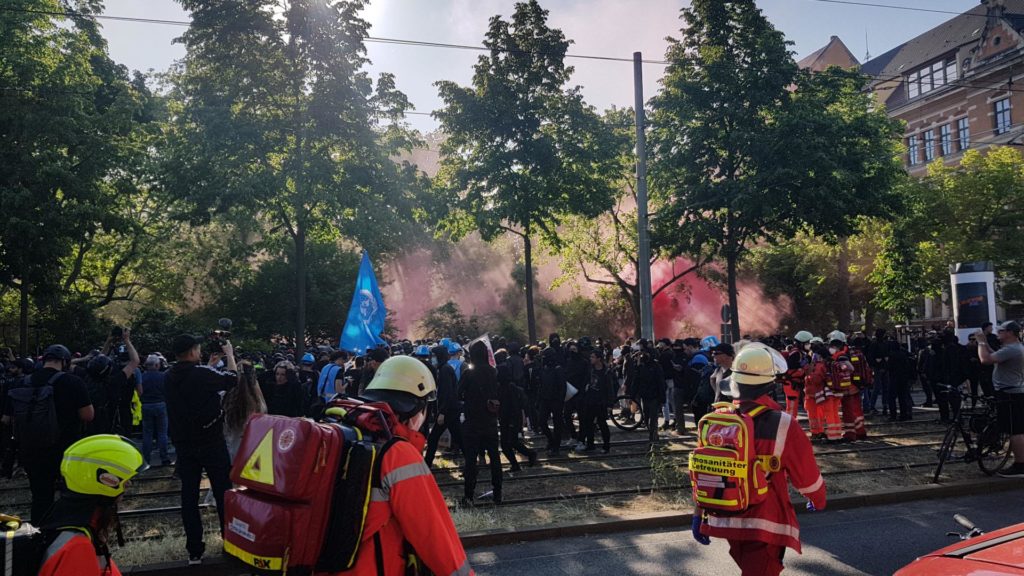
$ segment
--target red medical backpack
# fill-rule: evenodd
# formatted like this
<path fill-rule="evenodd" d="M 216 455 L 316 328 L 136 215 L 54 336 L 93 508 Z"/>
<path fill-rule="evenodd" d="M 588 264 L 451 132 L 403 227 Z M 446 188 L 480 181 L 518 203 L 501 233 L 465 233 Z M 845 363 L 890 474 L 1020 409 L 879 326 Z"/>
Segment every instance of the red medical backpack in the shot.
<path fill-rule="evenodd" d="M 379 474 L 379 460 L 392 441 L 390 431 L 395 418 L 386 405 L 362 403 L 352 398 L 333 402 L 344 416 L 339 422 L 319 423 L 309 419 L 259 414 L 250 417 L 232 467 L 231 479 L 238 486 L 225 494 L 224 551 L 261 571 L 299 574 L 308 574 L 315 570 L 334 572 L 350 568 L 355 564 L 375 476 Z"/>

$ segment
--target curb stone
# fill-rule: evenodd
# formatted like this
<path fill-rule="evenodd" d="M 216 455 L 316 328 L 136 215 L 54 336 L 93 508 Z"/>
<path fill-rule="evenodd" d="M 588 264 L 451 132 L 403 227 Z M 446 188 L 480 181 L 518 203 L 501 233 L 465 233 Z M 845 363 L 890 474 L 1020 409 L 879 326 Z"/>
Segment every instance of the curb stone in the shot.
<path fill-rule="evenodd" d="M 539 528 L 511 528 L 465 533 L 460 537 L 466 549 L 573 537 L 670 528 L 689 529 L 693 514 L 686 512 L 659 512 L 645 515 L 621 519 L 591 520 L 574 523 L 556 524 Z M 977 493 L 981 491 L 994 492 L 1008 491 L 1024 487 L 1024 483 L 1011 479 L 985 478 L 941 484 L 894 488 L 882 493 L 859 493 L 845 494 L 829 498 L 827 510 L 818 513 L 931 499 L 952 497 Z M 240 576 L 253 573 L 233 559 L 212 556 L 199 566 L 186 568 L 183 561 L 121 569 L 126 576 L 169 576 L 176 575 L 199 576 Z M 802 498 L 793 501 L 798 514 L 806 514 Z"/>

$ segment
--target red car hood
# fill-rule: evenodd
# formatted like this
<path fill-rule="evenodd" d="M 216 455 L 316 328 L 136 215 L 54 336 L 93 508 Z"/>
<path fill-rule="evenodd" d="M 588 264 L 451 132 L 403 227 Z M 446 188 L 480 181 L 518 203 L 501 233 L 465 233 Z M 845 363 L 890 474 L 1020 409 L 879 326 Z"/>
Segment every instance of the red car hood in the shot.
<path fill-rule="evenodd" d="M 1003 528 L 993 532 L 948 546 L 922 557 L 898 571 L 895 576 L 945 576 L 1024 575 L 1024 523 Z"/>

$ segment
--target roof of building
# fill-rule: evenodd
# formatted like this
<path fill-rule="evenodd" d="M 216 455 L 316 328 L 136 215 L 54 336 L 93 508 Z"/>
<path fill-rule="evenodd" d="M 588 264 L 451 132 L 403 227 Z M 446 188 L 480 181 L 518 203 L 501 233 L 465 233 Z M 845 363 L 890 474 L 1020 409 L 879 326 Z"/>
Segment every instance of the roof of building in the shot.
<path fill-rule="evenodd" d="M 898 76 L 941 55 L 954 51 L 966 45 L 980 40 L 986 24 L 987 4 L 981 3 L 973 8 L 863 64 L 860 71 L 873 76 Z M 1005 8 L 1004 19 L 1017 30 L 1024 30 L 1024 0 L 1005 0 Z"/>
<path fill-rule="evenodd" d="M 838 36 L 832 35 L 828 44 L 806 56 L 798 62 L 798 66 L 803 69 L 807 69 L 817 72 L 821 71 L 831 66 L 840 66 L 846 68 L 859 66 L 860 63 Z"/>

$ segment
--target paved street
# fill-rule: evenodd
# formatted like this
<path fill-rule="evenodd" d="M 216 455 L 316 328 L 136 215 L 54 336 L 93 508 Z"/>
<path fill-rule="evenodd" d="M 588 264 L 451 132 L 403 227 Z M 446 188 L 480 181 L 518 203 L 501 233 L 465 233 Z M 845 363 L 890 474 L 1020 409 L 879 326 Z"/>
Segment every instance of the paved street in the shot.
<path fill-rule="evenodd" d="M 800 515 L 804 547 L 803 556 L 787 551 L 786 575 L 887 575 L 925 553 L 953 542 L 944 532 L 959 529 L 952 520 L 953 513 L 962 513 L 986 530 L 1024 521 L 1024 489 L 1010 492 L 932 501 L 919 501 L 902 505 Z M 665 575 L 696 574 L 703 576 L 733 575 L 737 573 L 725 542 L 717 541 L 706 547 L 694 543 L 687 529 L 578 538 L 471 550 L 470 559 L 478 574 L 485 576 Z"/>

